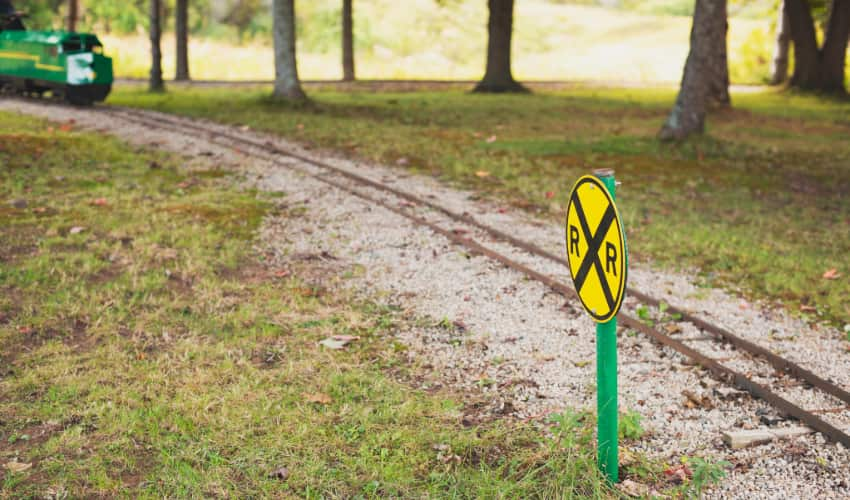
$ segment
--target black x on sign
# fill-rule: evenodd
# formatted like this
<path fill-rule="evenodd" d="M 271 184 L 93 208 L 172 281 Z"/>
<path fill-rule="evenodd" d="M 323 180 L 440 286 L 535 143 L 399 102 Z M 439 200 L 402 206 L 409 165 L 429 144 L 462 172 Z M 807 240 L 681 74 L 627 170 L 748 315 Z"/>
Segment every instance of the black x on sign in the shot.
<path fill-rule="evenodd" d="M 584 307 L 596 322 L 606 322 L 616 315 L 621 306 L 625 289 L 627 275 L 625 240 L 622 223 L 613 199 L 603 183 L 595 176 L 584 176 L 577 181 L 571 193 L 567 210 L 566 225 L 566 241 L 569 269 L 577 292 Z"/>

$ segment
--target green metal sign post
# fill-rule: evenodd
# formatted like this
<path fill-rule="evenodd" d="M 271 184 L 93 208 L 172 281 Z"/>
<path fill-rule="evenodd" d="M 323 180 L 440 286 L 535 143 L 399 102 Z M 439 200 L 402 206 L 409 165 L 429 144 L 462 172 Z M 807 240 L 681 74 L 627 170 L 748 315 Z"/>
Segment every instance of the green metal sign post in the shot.
<path fill-rule="evenodd" d="M 597 324 L 596 329 L 597 339 L 597 405 L 598 427 L 598 456 L 597 460 L 600 471 L 613 483 L 618 482 L 618 399 L 617 376 L 617 320 L 616 315 L 611 320 Z M 616 199 L 616 184 L 613 172 L 609 171 L 610 175 L 601 176 L 597 175 L 607 188 L 612 198 Z"/>
<path fill-rule="evenodd" d="M 598 427 L 598 468 L 612 484 L 618 481 L 618 411 L 617 370 L 617 314 L 622 304 L 626 286 L 628 262 L 625 233 L 615 202 L 616 186 L 613 170 L 596 170 L 593 175 L 583 176 L 574 185 L 568 204 L 566 222 L 566 239 L 567 259 L 576 292 L 585 309 L 597 324 L 597 405 Z"/>

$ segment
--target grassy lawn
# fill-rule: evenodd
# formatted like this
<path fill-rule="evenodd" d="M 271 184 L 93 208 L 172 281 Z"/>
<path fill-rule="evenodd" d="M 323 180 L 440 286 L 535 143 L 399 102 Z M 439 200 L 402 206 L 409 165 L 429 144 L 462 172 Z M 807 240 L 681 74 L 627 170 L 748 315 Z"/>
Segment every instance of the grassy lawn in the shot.
<path fill-rule="evenodd" d="M 186 160 L 130 148 L 114 140 L 33 119 L 0 113 L 0 348 L 0 498 L 125 496 L 155 497 L 499 497 L 616 496 L 595 472 L 592 416 L 565 413 L 543 425 L 469 418 L 468 401 L 480 396 L 414 388 L 424 373 L 410 363 L 392 333 L 410 321 L 397 311 L 360 301 L 301 277 L 317 272 L 294 264 L 288 273 L 266 267 L 252 247 L 253 236 L 264 215 L 304 216 L 281 207 L 280 200 L 235 187 L 230 173 L 198 165 L 179 168 Z M 649 483 L 660 478 L 662 466 L 636 462 L 623 473 Z M 318 346 L 318 341 L 332 335 L 353 335 L 361 338 L 339 352 Z"/>
<path fill-rule="evenodd" d="M 637 257 L 675 268 L 698 268 L 704 284 L 739 289 L 746 295 L 786 304 L 794 312 L 843 324 L 850 323 L 850 196 L 850 103 L 769 92 L 734 94 L 735 109 L 711 116 L 706 136 L 678 145 L 659 144 L 654 138 L 676 94 L 671 90 L 575 88 L 569 91 L 521 96 L 485 96 L 462 93 L 380 93 L 315 90 L 311 106 L 291 108 L 268 102 L 268 89 L 174 89 L 167 95 L 149 95 L 139 90 L 121 89 L 109 99 L 114 104 L 144 107 L 255 127 L 309 143 L 433 175 L 539 213 L 560 224 L 566 196 L 577 176 L 602 166 L 615 168 L 622 187 L 618 195 L 627 223 L 630 245 Z"/>

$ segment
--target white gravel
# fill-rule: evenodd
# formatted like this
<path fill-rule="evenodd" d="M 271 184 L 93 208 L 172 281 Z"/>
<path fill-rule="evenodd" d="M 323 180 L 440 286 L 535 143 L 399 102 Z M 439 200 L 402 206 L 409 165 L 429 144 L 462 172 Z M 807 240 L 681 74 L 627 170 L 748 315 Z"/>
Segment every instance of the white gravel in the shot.
<path fill-rule="evenodd" d="M 151 145 L 191 156 L 210 151 L 225 165 L 239 167 L 253 184 L 264 190 L 284 192 L 288 207 L 304 206 L 305 215 L 298 218 L 269 218 L 263 228 L 260 246 L 282 261 L 294 253 L 330 253 L 347 270 L 345 283 L 374 299 L 402 306 L 416 316 L 454 326 L 399 332 L 399 337 L 410 346 L 411 355 L 428 362 L 444 383 L 462 387 L 485 387 L 493 407 L 515 418 L 530 418 L 566 408 L 595 409 L 595 329 L 578 304 L 570 304 L 547 288 L 485 258 L 473 256 L 405 218 L 278 165 L 216 146 L 203 137 L 151 130 L 89 110 L 2 99 L 0 110 L 15 110 L 61 121 L 74 119 L 78 126 L 108 131 L 135 144 Z M 770 406 L 745 396 L 725 400 L 715 390 L 722 385 L 669 349 L 652 345 L 646 338 L 620 329 L 620 408 L 640 412 L 649 435 L 638 443 L 624 444 L 675 464 L 684 456 L 708 456 L 735 464 L 722 484 L 707 493 L 710 498 L 845 498 L 850 496 L 850 453 L 839 445 L 827 444 L 819 434 L 738 451 L 727 449 L 720 440 L 722 431 L 759 427 L 778 416 Z M 663 271 L 646 264 L 633 264 L 628 285 L 698 314 L 843 385 L 850 386 L 850 360 L 840 332 L 824 327 L 812 328 L 778 310 L 767 310 L 723 291 L 697 287 L 688 275 Z M 229 132 L 251 136 L 378 180 L 394 179 L 393 186 L 433 200 L 560 254 L 563 229 L 473 198 L 470 193 L 448 188 L 432 179 L 401 174 L 397 170 L 310 151 L 283 140 L 243 129 L 226 128 Z M 567 280 L 565 267 L 525 254 L 434 213 L 418 208 L 430 220 L 470 231 L 468 235 L 544 273 Z M 680 337 L 745 372 L 769 377 L 772 371 L 732 350 L 700 339 L 706 337 L 691 325 L 684 325 Z M 795 387 L 787 387 L 782 393 L 805 408 L 835 408 L 838 402 Z M 686 406 L 685 389 L 710 398 L 713 409 Z M 842 412 L 823 414 L 824 418 L 850 431 L 850 415 Z M 314 167 L 283 159 L 282 163 L 318 172 Z M 628 299 L 624 308 L 633 312 L 638 303 Z M 629 196 L 625 185 L 619 195 Z"/>

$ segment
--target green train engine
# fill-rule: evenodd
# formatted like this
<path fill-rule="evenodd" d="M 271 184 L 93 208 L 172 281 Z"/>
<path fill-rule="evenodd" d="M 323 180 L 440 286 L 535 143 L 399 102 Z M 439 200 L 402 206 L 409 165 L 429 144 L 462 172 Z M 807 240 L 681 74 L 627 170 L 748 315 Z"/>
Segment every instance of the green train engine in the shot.
<path fill-rule="evenodd" d="M 112 59 L 104 56 L 102 44 L 95 35 L 60 31 L 24 31 L 20 13 L 6 14 L 0 13 L 0 81 L 0 88 L 7 92 L 40 96 L 48 92 L 73 104 L 86 105 L 105 100 L 110 92 L 113 81 Z"/>

